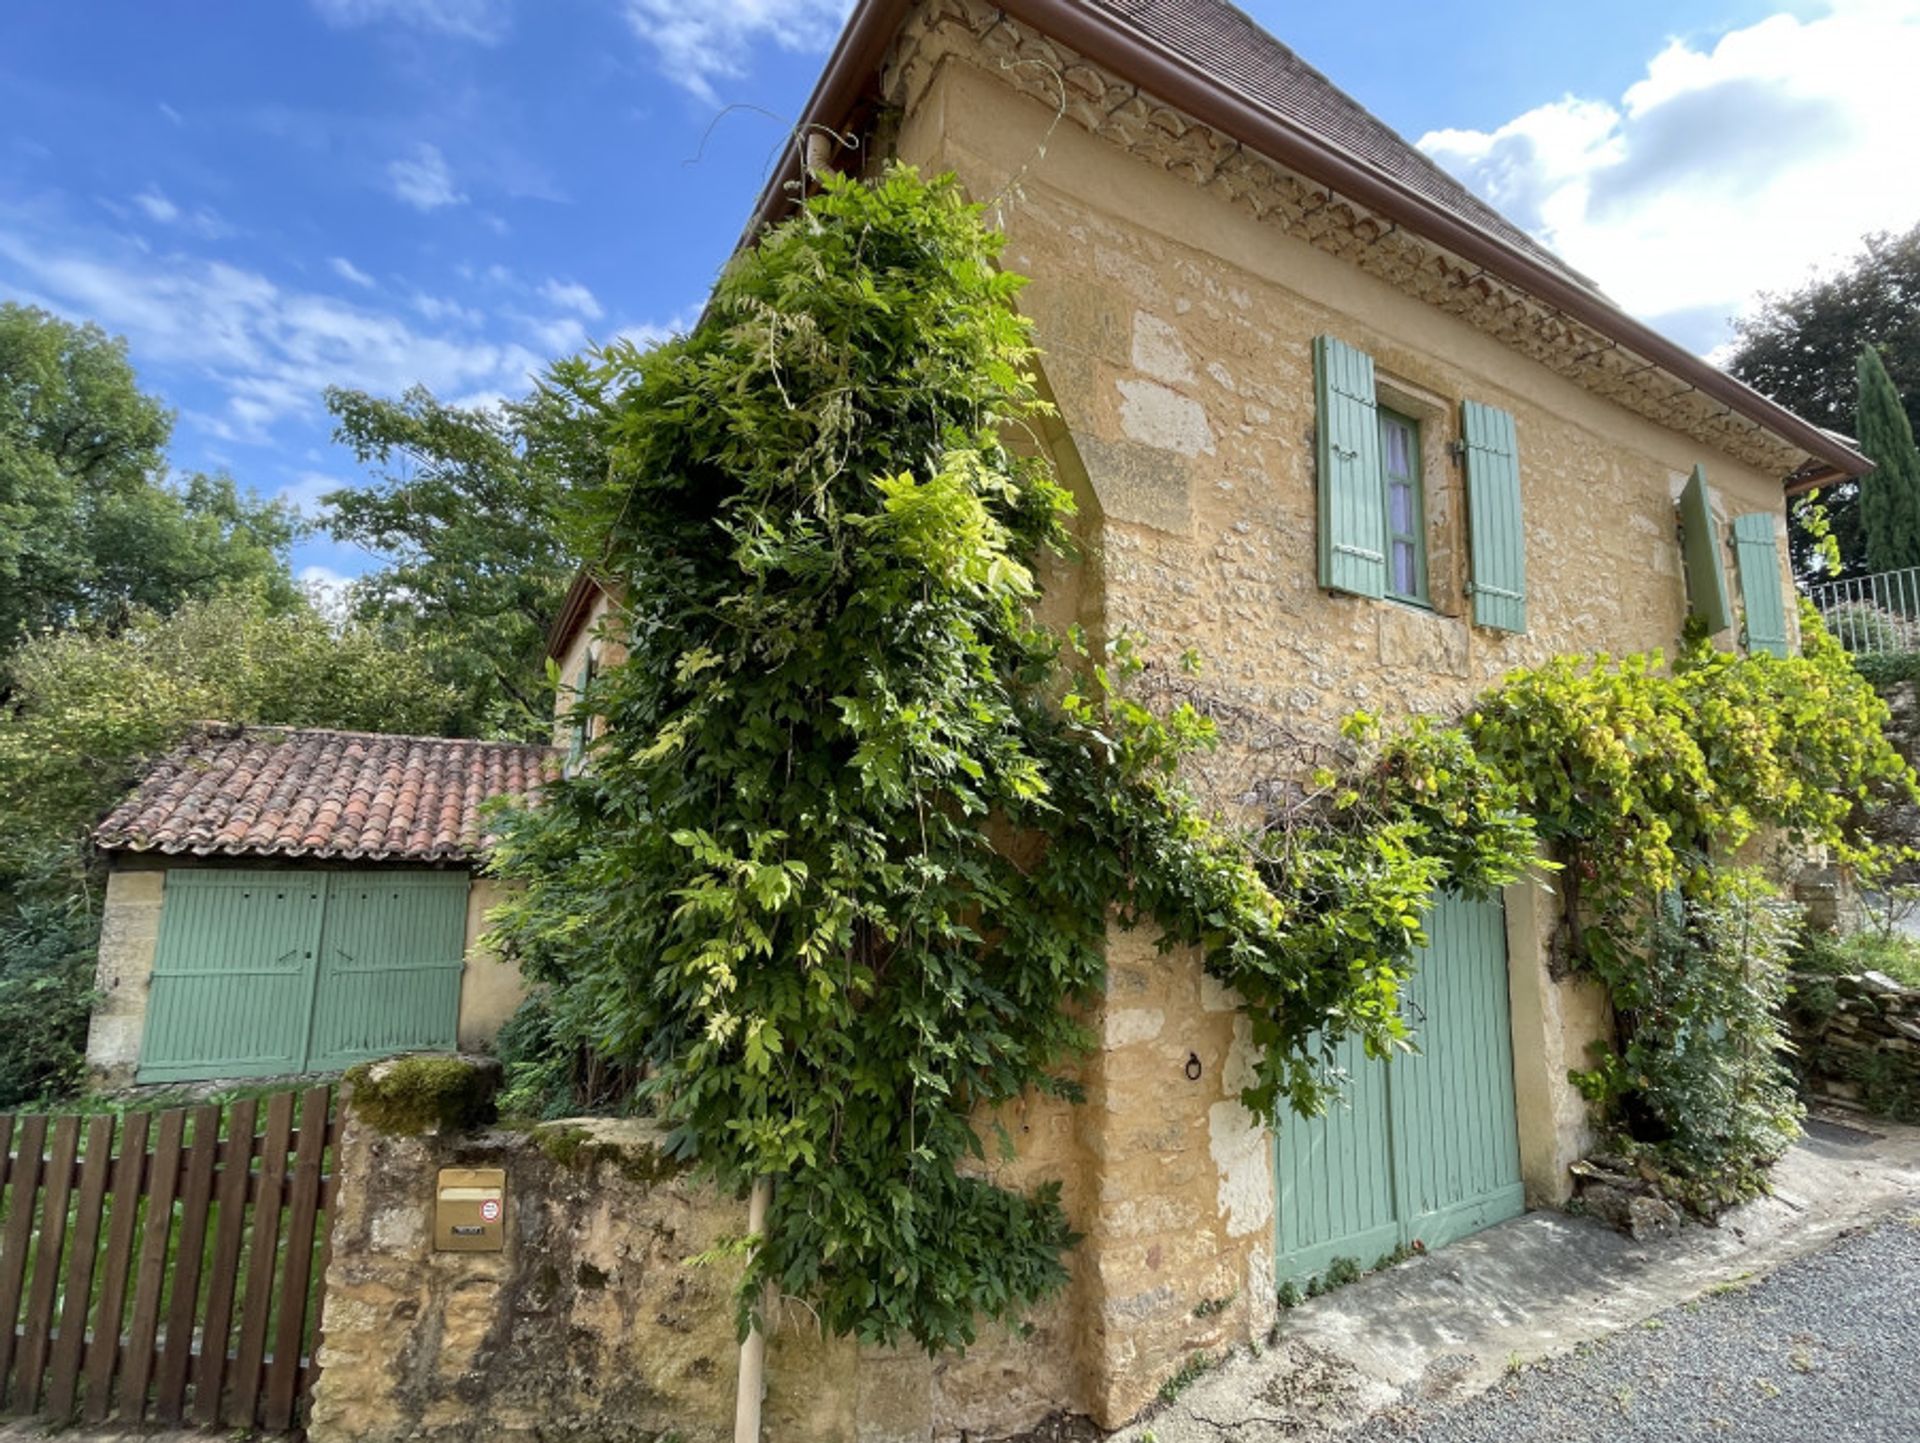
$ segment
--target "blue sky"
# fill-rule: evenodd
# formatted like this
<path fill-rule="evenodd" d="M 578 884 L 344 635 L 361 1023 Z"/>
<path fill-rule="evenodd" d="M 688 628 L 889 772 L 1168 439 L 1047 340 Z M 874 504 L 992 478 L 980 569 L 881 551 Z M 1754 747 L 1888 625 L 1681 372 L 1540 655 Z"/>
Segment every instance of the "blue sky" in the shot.
<path fill-rule="evenodd" d="M 143 0 L 15 0 L 0 22 L 0 297 L 30 301 L 127 335 L 144 382 L 180 412 L 172 455 L 181 469 L 224 469 L 254 489 L 303 501 L 356 475 L 351 456 L 332 444 L 318 392 L 330 383 L 393 393 L 418 380 L 451 399 L 515 393 L 543 360 L 615 334 L 658 335 L 689 319 L 738 235 L 771 157 L 824 59 L 844 8 L 840 0 L 262 0 L 170 6 Z M 1920 0 L 1615 0 L 1603 9 L 1512 0 L 1469 7 L 1385 0 L 1365 8 L 1253 0 L 1249 12 L 1345 88 L 1593 275 L 1625 304 L 1704 352 L 1725 339 L 1727 320 L 1757 287 L 1792 285 L 1868 229 L 1920 220 L 1920 173 L 1904 150 L 1920 126 Z M 316 539 L 295 558 L 316 577 L 357 574 L 369 558 Z"/>

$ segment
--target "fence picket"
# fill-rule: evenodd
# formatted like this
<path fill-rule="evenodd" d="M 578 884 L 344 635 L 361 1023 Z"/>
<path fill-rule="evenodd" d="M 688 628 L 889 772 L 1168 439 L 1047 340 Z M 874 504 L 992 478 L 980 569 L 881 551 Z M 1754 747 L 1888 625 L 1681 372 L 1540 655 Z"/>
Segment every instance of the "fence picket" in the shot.
<path fill-rule="evenodd" d="M 298 1149 L 289 1192 L 288 1231 L 279 1296 L 280 1306 L 262 1421 L 269 1430 L 285 1430 L 293 1424 L 300 1375 L 313 1254 L 313 1235 L 319 1200 L 321 1167 L 326 1144 L 330 1096 L 327 1087 L 309 1089 L 302 1097 Z"/>
<path fill-rule="evenodd" d="M 257 1187 L 247 1265 L 247 1288 L 243 1308 L 239 1347 L 233 1371 L 232 1416 L 254 1419 L 262 1389 L 268 1321 L 274 1292 L 277 1253 L 294 1102 L 293 1094 L 282 1092 L 270 1098 L 260 1154 L 262 1165 Z"/>
<path fill-rule="evenodd" d="M 98 1255 L 106 1186 L 111 1171 L 115 1120 L 110 1113 L 89 1119 L 82 1161 L 72 1238 L 62 1291 L 63 1295 L 58 1334 L 53 1348 L 45 1414 L 59 1424 L 71 1420 Z"/>
<path fill-rule="evenodd" d="M 168 1301 L 164 1338 L 156 1378 L 154 1413 L 162 1423 L 179 1424 L 184 1412 L 185 1388 L 192 1359 L 206 1227 L 219 1145 L 221 1108 L 205 1104 L 192 1112 L 192 1138 L 185 1165 L 180 1222 L 174 1249 L 171 1291 Z"/>
<path fill-rule="evenodd" d="M 78 1145 L 80 1118 L 75 1114 L 55 1119 L 51 1154 L 42 1194 L 41 1223 L 18 1361 L 18 1408 L 30 1414 L 39 1407 L 61 1262 L 68 1223 L 68 1206 Z"/>
<path fill-rule="evenodd" d="M 244 1099 L 233 1105 L 221 1158 L 215 1233 L 199 1360 L 193 1383 L 195 1421 L 206 1426 L 222 1421 L 222 1403 L 241 1250 L 246 1237 L 248 1191 L 256 1145 L 257 1099 Z M 234 1426 L 250 1426 L 252 1418 L 232 1418 Z"/>
<path fill-rule="evenodd" d="M 119 1416 L 122 1422 L 136 1424 L 145 1418 L 148 1386 L 156 1361 L 156 1341 L 179 1176 L 185 1112 L 178 1108 L 161 1113 L 147 1181 L 145 1230 L 135 1275 L 133 1317 L 125 1347 Z"/>
<path fill-rule="evenodd" d="M 9 1386 L 17 1338 L 17 1325 L 37 1206 L 47 1124 L 45 1115 L 33 1115 L 23 1120 L 10 1172 L 10 1210 L 0 1242 L 0 1389 L 5 1389 L 9 1405 L 18 1397 L 18 1389 Z"/>
<path fill-rule="evenodd" d="M 137 1112 L 128 1114 L 121 1133 L 112 1186 L 113 1205 L 103 1266 L 101 1290 L 84 1367 L 83 1420 L 94 1424 L 105 1420 L 111 1408 L 114 1375 L 120 1354 L 129 1278 L 146 1168 L 150 1114 Z"/>

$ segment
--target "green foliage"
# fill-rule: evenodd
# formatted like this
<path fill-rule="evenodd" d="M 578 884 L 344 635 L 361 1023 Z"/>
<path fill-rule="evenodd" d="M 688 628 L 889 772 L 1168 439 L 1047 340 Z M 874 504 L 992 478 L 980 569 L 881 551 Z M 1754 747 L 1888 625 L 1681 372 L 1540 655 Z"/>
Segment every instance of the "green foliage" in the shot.
<path fill-rule="evenodd" d="M 1855 422 L 1856 360 L 1863 346 L 1873 346 L 1884 359 L 1913 426 L 1920 429 L 1920 225 L 1905 233 L 1869 235 L 1854 263 L 1788 294 L 1763 296 L 1748 317 L 1736 322 L 1737 338 L 1727 364 L 1730 372 L 1809 420 L 1836 432 L 1849 433 Z M 1790 531 L 1795 574 L 1828 578 L 1840 571 L 1853 575 L 1868 570 L 1859 510 L 1864 488 L 1851 480 L 1826 488 L 1819 494 L 1827 509 L 1843 566 L 1835 569 L 1818 559 L 1816 541 L 1796 523 Z"/>
<path fill-rule="evenodd" d="M 1902 682 L 1920 681 L 1920 650 L 1901 651 L 1854 655 L 1853 667 L 1870 685 L 1879 688 Z"/>
<path fill-rule="evenodd" d="M 1158 1398 L 1163 1403 L 1171 1403 L 1219 1364 L 1209 1353 L 1197 1352 L 1188 1357 L 1176 1372 L 1165 1380 L 1158 1391 Z"/>
<path fill-rule="evenodd" d="M 92 1003 L 97 921 L 82 894 L 32 887 L 0 913 L 0 1110 L 12 1110 L 34 1102 L 64 1097 L 77 1089 L 84 1073 L 84 1037 Z"/>
<path fill-rule="evenodd" d="M 168 617 L 137 613 L 115 636 L 69 631 L 29 642 L 11 659 L 9 704 L 0 713 L 0 877 L 18 874 L 51 851 L 80 846 L 88 829 L 136 776 L 144 761 L 172 744 L 194 720 L 436 732 L 448 719 L 451 697 L 431 680 L 423 661 L 364 628 L 337 629 L 304 605 L 278 611 L 257 592 L 187 604 Z"/>
<path fill-rule="evenodd" d="M 455 1056 L 421 1054 L 359 1064 L 344 1075 L 354 1113 L 377 1131 L 402 1136 L 465 1130 L 493 1121 L 499 1076 L 497 1068 Z"/>
<path fill-rule="evenodd" d="M 260 587 L 280 606 L 298 599 L 283 556 L 294 533 L 294 518 L 285 508 L 243 495 L 227 478 L 191 476 L 178 483 L 167 480 L 164 453 L 172 418 L 156 399 L 141 392 L 122 343 L 92 326 L 77 326 L 35 308 L 0 303 L 0 659 L 27 637 L 65 626 L 119 626 L 137 609 L 168 610 L 187 599 L 209 597 L 235 585 Z"/>
<path fill-rule="evenodd" d="M 1875 472 L 1860 483 L 1859 507 L 1868 569 L 1876 573 L 1920 566 L 1920 451 L 1916 450 L 1912 425 L 1879 353 L 1870 346 L 1860 352 L 1858 363 L 1859 390 L 1855 433 L 1863 453 L 1875 462 Z"/>
<path fill-rule="evenodd" d="M 1272 808 L 1249 846 L 1261 880 L 1279 905 L 1273 938 L 1209 949 L 1208 969 L 1240 992 L 1260 1054 L 1254 1083 L 1241 1098 L 1256 1116 L 1271 1117 L 1282 1100 L 1304 1116 L 1318 1111 L 1325 1099 L 1325 1077 L 1308 1063 L 1326 1058 L 1340 1036 L 1358 1032 L 1372 1055 L 1383 1056 L 1407 1035 L 1398 1007 L 1398 987 L 1413 971 L 1415 949 L 1425 941 L 1420 922 L 1438 889 L 1482 896 L 1518 878 L 1535 857 L 1535 829 L 1520 809 L 1520 792 L 1479 757 L 1465 731 L 1419 719 L 1391 735 L 1363 712 L 1349 719 L 1344 732 L 1356 750 L 1335 765 L 1303 767 L 1298 756 L 1280 757 L 1289 775 L 1306 775 L 1307 785 L 1270 787 L 1286 800 Z M 1207 878 L 1200 875 L 1190 885 L 1203 897 Z"/>
<path fill-rule="evenodd" d="M 363 546 L 386 560 L 352 587 L 352 614 L 423 654 L 436 677 L 459 695 L 457 723 L 463 734 L 543 738 L 551 731 L 551 706 L 543 681 L 546 638 L 575 566 L 559 534 L 558 498 L 571 483 L 597 481 L 607 466 L 593 428 L 550 386 L 522 400 L 479 409 L 448 406 L 419 387 L 392 401 L 338 388 L 326 394 L 339 441 L 379 472 L 375 484 L 329 492 L 323 527 L 338 540 Z M 577 359 L 555 367 L 559 386 L 585 371 Z"/>
<path fill-rule="evenodd" d="M 1795 1121 L 1781 1059 L 1780 1007 L 1786 993 L 1782 910 L 1754 869 L 1734 864 L 1737 853 L 1765 832 L 1792 846 L 1825 846 L 1838 861 L 1871 876 L 1887 859 L 1848 827 L 1852 814 L 1884 806 L 1886 794 L 1913 796 L 1915 778 L 1884 736 L 1885 706 L 1803 605 L 1803 656 L 1732 656 L 1691 641 L 1669 672 L 1656 657 L 1557 661 L 1510 678 L 1468 718 L 1480 752 L 1521 788 L 1524 805 L 1562 859 L 1567 958 L 1606 985 L 1618 1018 L 1619 1048 L 1575 1079 L 1598 1105 L 1621 1150 L 1642 1150 L 1670 1175 L 1675 1195 L 1702 1208 L 1763 1186 L 1764 1170 L 1792 1138 Z"/>
<path fill-rule="evenodd" d="M 1075 1013 L 1102 989 L 1108 923 L 1151 924 L 1245 996 L 1262 1052 L 1249 1106 L 1319 1108 L 1336 1088 L 1323 1051 L 1352 1033 L 1381 1053 L 1403 1034 L 1396 996 L 1434 882 L 1487 885 L 1514 874 L 1532 842 L 1509 797 L 1457 736 L 1425 728 L 1368 748 L 1364 777 L 1336 776 L 1263 830 L 1260 846 L 1203 814 L 1179 780 L 1182 757 L 1214 743 L 1215 727 L 1186 699 L 1156 710 L 1136 695 L 1145 663 L 1132 643 L 1050 634 L 1032 616 L 1037 565 L 1069 550 L 1070 499 L 1045 467 L 1002 441 L 1040 418 L 1026 325 L 1009 304 L 1020 285 L 954 183 L 895 168 L 871 186 L 830 178 L 801 214 L 734 260 L 696 333 L 646 354 L 611 346 L 597 369 L 560 378 L 578 415 L 598 415 L 610 453 L 606 484 L 582 492 L 579 532 L 608 537 L 604 568 L 627 588 L 629 661 L 596 679 L 581 704 L 606 722 L 583 771 L 507 822 L 495 866 L 527 887 L 499 913 L 502 940 L 550 990 L 560 1037 L 633 1072 L 680 1154 L 731 1188 L 774 1177 L 773 1217 L 742 1288 L 743 1306 L 767 1279 L 808 1300 L 832 1331 L 939 1348 L 969 1342 L 979 1317 L 1008 1318 L 1062 1284 L 1069 1236 L 1055 1184 L 1018 1194 L 995 1184 L 975 1121 L 1029 1089 L 1072 1095 L 1066 1070 L 1087 1041 Z M 1328 819 L 1329 839 L 1307 836 L 1307 811 Z"/>
<path fill-rule="evenodd" d="M 502 1028 L 495 1040 L 495 1050 L 505 1070 L 505 1083 L 500 1100 L 501 1115 L 519 1120 L 549 1120 L 595 1112 L 632 1110 L 634 1077 L 582 1042 L 588 1030 L 585 1020 L 570 1016 L 567 1009 L 579 1000 L 577 992 L 542 989 L 531 993 Z"/>

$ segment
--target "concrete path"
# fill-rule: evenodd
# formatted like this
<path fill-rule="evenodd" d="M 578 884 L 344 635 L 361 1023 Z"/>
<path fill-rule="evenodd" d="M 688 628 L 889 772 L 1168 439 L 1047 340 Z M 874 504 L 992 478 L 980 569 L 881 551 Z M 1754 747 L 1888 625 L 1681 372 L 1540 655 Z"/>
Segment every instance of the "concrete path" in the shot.
<path fill-rule="evenodd" d="M 1638 1244 L 1589 1219 L 1537 1212 L 1286 1312 L 1272 1346 L 1236 1356 L 1117 1437 L 1125 1443 L 1254 1443 L 1351 1437 L 1358 1439 L 1579 1439 L 1588 1436 L 1561 1418 L 1536 1433 L 1525 1430 L 1543 1415 L 1533 1392 L 1574 1378 L 1583 1354 L 1599 1339 L 1662 1332 L 1638 1326 L 1659 1314 L 1667 1327 L 1694 1326 L 1683 1304 L 1712 1309 L 1720 1292 L 1740 1288 L 1863 1229 L 1920 1210 L 1920 1131 L 1873 1122 L 1870 1131 L 1818 1121 L 1775 1172 L 1776 1195 L 1730 1212 L 1717 1229 L 1691 1227 L 1668 1239 Z M 1487 1431 L 1441 1432 L 1446 1410 L 1493 1388 L 1477 1409 L 1517 1391 L 1536 1403 L 1505 1423 L 1463 1413 L 1460 1427 Z M 1912 1424 L 1894 1433 L 1836 1434 L 1825 1421 L 1808 1432 L 1699 1434 L 1719 1437 L 1920 1438 L 1920 1383 L 1916 1383 Z M 1690 1437 L 1686 1429 L 1630 1433 L 1630 1397 L 1590 1427 L 1593 1438 Z M 1891 1233 L 1909 1248 L 1882 1247 L 1894 1260 L 1912 1254 L 1914 1271 L 1889 1295 L 1920 1298 L 1920 1231 L 1901 1226 Z M 1704 1388 L 1736 1364 L 1711 1352 L 1690 1365 Z M 1740 1376 L 1766 1378 L 1785 1395 L 1789 1380 L 1770 1378 L 1784 1366 L 1776 1361 L 1748 1368 Z M 1610 1387 L 1641 1395 L 1629 1360 Z M 1890 1311 L 1890 1324 L 1920 1339 L 1913 1317 Z M 1801 1395 L 1818 1393 L 1818 1374 L 1810 1370 Z M 1834 1348 L 1861 1348 L 1859 1337 Z"/>

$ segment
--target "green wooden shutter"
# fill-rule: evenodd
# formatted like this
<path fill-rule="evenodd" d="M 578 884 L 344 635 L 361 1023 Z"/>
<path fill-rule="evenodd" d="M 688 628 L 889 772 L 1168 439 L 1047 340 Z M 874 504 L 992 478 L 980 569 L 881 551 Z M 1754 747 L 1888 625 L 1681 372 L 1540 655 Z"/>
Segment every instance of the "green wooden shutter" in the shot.
<path fill-rule="evenodd" d="M 1470 587 L 1475 624 L 1516 633 L 1526 631 L 1525 539 L 1514 419 L 1509 413 L 1474 401 L 1465 401 L 1462 408 L 1472 567 Z"/>
<path fill-rule="evenodd" d="M 1317 412 L 1316 442 L 1318 483 L 1320 582 L 1325 588 L 1376 598 L 1385 595 L 1387 576 L 1385 553 L 1386 522 L 1373 365 L 1370 356 L 1329 336 L 1317 337 L 1314 344 Z"/>
<path fill-rule="evenodd" d="M 469 879 L 465 872 L 366 871 L 330 873 L 326 878 L 328 890 L 308 1067 L 329 1070 L 406 1051 L 454 1050 L 463 970 Z"/>
<path fill-rule="evenodd" d="M 1703 468 L 1697 464 L 1679 502 L 1685 568 L 1692 614 L 1704 617 L 1709 633 L 1725 630 L 1733 621 L 1712 515 L 1711 502 Z"/>
<path fill-rule="evenodd" d="M 1780 576 L 1776 522 L 1772 513 L 1762 512 L 1738 516 L 1733 523 L 1734 546 L 1743 604 L 1748 650 L 1785 658 L 1788 654 L 1788 632 Z"/>
<path fill-rule="evenodd" d="M 260 870 L 176 869 L 168 871 L 137 1077 L 140 1083 L 288 1074 L 303 1070 L 325 887 L 324 875 Z"/>

